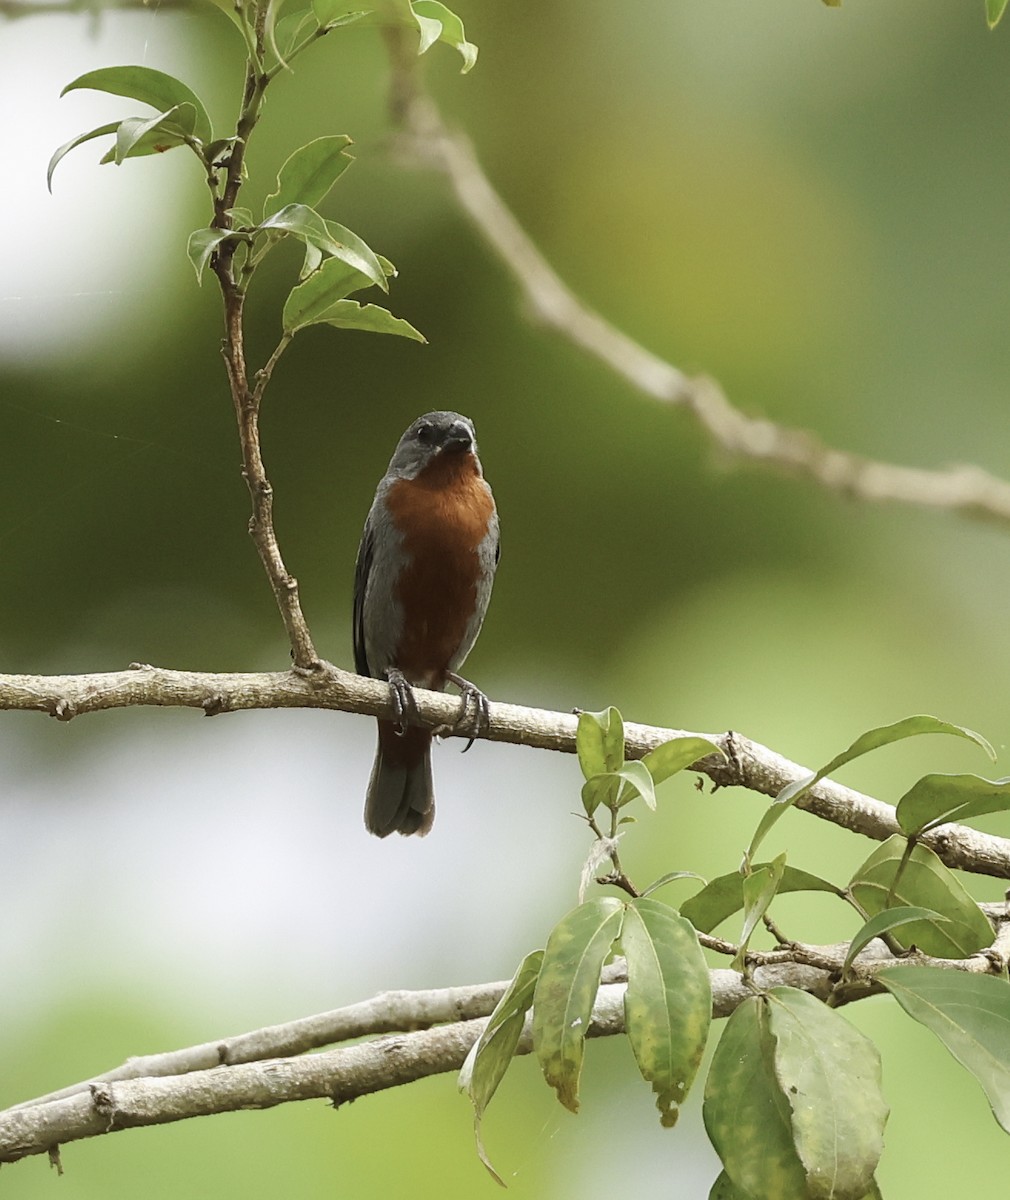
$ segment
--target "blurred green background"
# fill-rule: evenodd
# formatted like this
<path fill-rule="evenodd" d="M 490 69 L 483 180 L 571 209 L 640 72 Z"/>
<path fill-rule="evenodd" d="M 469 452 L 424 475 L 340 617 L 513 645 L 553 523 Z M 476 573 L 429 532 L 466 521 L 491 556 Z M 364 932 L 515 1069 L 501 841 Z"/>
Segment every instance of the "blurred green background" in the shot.
<path fill-rule="evenodd" d="M 682 412 L 659 407 L 525 318 L 511 281 L 456 213 L 443 181 L 390 160 L 382 51 L 374 31 L 327 38 L 273 88 L 250 160 L 252 196 L 261 201 L 290 150 L 320 133 L 350 133 L 359 159 L 324 208 L 399 266 L 390 306 L 426 333 L 431 345 L 319 329 L 300 334 L 269 389 L 263 431 L 281 541 L 321 653 L 347 666 L 353 555 L 374 486 L 403 427 L 426 408 L 457 407 L 474 418 L 502 517 L 504 552 L 491 612 L 467 672 L 495 698 L 555 708 L 619 706 L 627 718 L 701 731 L 737 730 L 813 767 L 868 727 L 923 710 L 979 729 L 1006 753 L 1008 534 L 936 513 L 848 503 L 801 480 L 723 460 Z M 1010 28 L 987 32 L 982 2 L 849 0 L 840 10 L 810 0 L 458 1 L 481 60 L 465 79 L 451 50 L 436 46 L 424 65 L 449 116 L 469 133 L 491 178 L 560 273 L 603 314 L 664 358 L 715 375 L 746 411 L 810 428 L 837 447 L 917 466 L 968 460 L 1008 476 L 1007 335 Z M 463 760 L 452 743 L 435 754 L 440 816 L 430 839 L 375 843 L 359 823 L 374 734 L 368 720 L 327 713 L 251 713 L 201 721 L 193 713 L 125 711 L 59 724 L 33 715 L 4 717 L 0 1104 L 12 1103 L 143 1054 L 335 1007 L 390 987 L 426 987 L 506 977 L 574 900 L 587 838 L 577 818 L 578 767 L 568 758 L 481 743 Z M 196 165 L 180 153 L 99 169 L 95 143 L 68 157 L 47 196 L 44 167 L 53 148 L 85 128 L 132 113 L 127 101 L 59 90 L 84 70 L 135 61 L 183 75 L 224 125 L 238 107 L 239 40 L 221 15 L 151 10 L 132 14 L 37 16 L 0 22 L 0 445 L 0 671 L 115 670 L 134 660 L 208 670 L 283 668 L 288 655 L 271 596 L 244 528 L 248 509 L 219 349 L 220 319 L 213 280 L 198 291 L 183 245 L 208 218 Z M 320 1103 L 146 1130 L 66 1147 L 61 1183 L 39 1159 L 3 1170 L 5 1196 L 128 1196 L 477 1197 L 494 1193 L 472 1150 L 469 1109 L 445 1076 L 332 1113 Z M 559 1110 L 528 1060 L 515 1065 L 484 1125 L 488 1149 L 516 1197 L 572 1198 L 593 1190 L 704 1198 L 716 1171 L 694 1096 L 676 1132 L 662 1130 L 625 1044 L 590 1046 L 579 1119 Z M 976 1085 L 932 1038 L 880 998 L 846 1012 L 881 1044 L 891 1117 L 879 1180 L 888 1200 L 964 1192 L 964 1164 L 974 1162 L 972 1197 L 1003 1197 L 1010 1149 Z M 687 778 L 664 785 L 660 812 L 627 833 L 623 857 L 632 876 L 733 870 L 762 806 L 751 794 L 695 792 Z M 929 738 L 851 766 L 844 780 L 893 801 L 921 772 L 987 768 L 968 745 Z M 767 848 L 841 883 L 874 847 L 797 812 L 778 825 Z M 258 362 L 271 350 L 298 256 L 278 254 L 253 301 L 249 341 Z M 840 940 L 855 926 L 818 897 L 782 901 L 781 925 L 799 939 Z M 998 880 L 972 883 L 980 899 L 1001 896 Z"/>

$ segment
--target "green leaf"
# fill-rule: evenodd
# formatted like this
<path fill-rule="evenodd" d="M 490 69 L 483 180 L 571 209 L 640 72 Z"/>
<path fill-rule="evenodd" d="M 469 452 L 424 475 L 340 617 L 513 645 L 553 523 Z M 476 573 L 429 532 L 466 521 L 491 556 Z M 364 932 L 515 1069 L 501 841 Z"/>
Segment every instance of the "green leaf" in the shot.
<path fill-rule="evenodd" d="M 1010 810 L 1010 779 L 990 781 L 971 774 L 930 774 L 918 780 L 899 802 L 896 815 L 899 826 L 907 835 L 918 835 L 938 825 L 949 822 L 960 822 L 985 814 Z"/>
<path fill-rule="evenodd" d="M 74 148 L 98 137 L 116 132 L 119 126 L 119 121 L 108 123 L 77 136 L 65 143 L 56 150 L 49 161 L 47 172 L 47 186 L 51 192 L 51 184 L 54 171 L 61 160 Z"/>
<path fill-rule="evenodd" d="M 145 66 L 122 66 L 96 70 L 80 76 L 65 87 L 61 96 L 73 90 L 88 89 L 135 99 L 162 112 L 175 107 L 190 106 L 179 116 L 186 131 L 203 143 L 210 142 L 213 137 L 211 122 L 202 101 L 189 87 L 174 77 L 163 72 Z"/>
<path fill-rule="evenodd" d="M 372 279 L 340 259 L 329 258 L 303 282 L 292 290 L 285 304 L 283 314 L 283 325 L 285 330 L 293 333 L 308 325 L 325 320 L 329 309 L 337 302 L 353 292 L 373 285 Z M 396 272 L 391 263 L 379 256 L 380 264 L 387 277 L 393 277 Z"/>
<path fill-rule="evenodd" d="M 237 12 L 233 0 L 209 0 L 213 5 L 225 14 L 241 33 L 243 29 L 242 21 Z"/>
<path fill-rule="evenodd" d="M 872 729 L 861 735 L 844 751 L 816 772 L 786 786 L 763 816 L 757 828 L 747 853 L 748 860 L 753 858 L 761 842 L 783 813 L 820 780 L 857 758 L 883 746 L 914 736 L 933 733 L 949 734 L 965 738 L 976 743 L 995 761 L 995 753 L 986 739 L 972 730 L 945 722 L 928 715 L 920 715 L 906 718 L 893 724 Z"/>
<path fill-rule="evenodd" d="M 654 784 L 651 773 L 642 761 L 628 760 L 614 773 L 625 782 L 617 801 L 618 808 L 625 805 L 640 795 L 652 812 L 656 810 L 656 800 Z"/>
<path fill-rule="evenodd" d="M 769 1024 L 775 1043 L 774 1064 L 777 1083 L 789 1104 L 793 1143 L 806 1174 L 806 1188 L 798 1194 L 813 1200 L 862 1200 L 872 1185 L 874 1172 L 883 1149 L 883 1133 L 889 1110 L 881 1093 L 880 1057 L 875 1046 L 836 1011 L 802 990 L 778 986 L 767 993 Z"/>
<path fill-rule="evenodd" d="M 723 1169 L 710 1190 L 708 1200 L 753 1200 L 735 1186 L 727 1173 Z"/>
<path fill-rule="evenodd" d="M 951 1053 L 981 1084 L 998 1122 L 1006 1132 L 1010 1132 L 1010 984 L 1005 979 L 931 967 L 910 965 L 890 968 L 877 973 L 876 978 L 888 989 L 908 1015 L 928 1028 L 940 1039 Z"/>
<path fill-rule="evenodd" d="M 904 925 L 923 920 L 946 921 L 945 917 L 929 909 L 915 906 L 899 906 L 883 910 L 866 922 L 852 940 L 842 967 L 843 975 L 857 956 L 870 942 L 884 933 Z"/>
<path fill-rule="evenodd" d="M 264 206 L 264 217 L 291 204 L 301 204 L 313 209 L 324 199 L 340 176 L 354 160 L 346 151 L 352 140 L 346 135 L 328 135 L 313 140 L 292 153 L 278 172 L 276 190 L 267 197 Z"/>
<path fill-rule="evenodd" d="M 282 60 L 287 58 L 306 36 L 318 30 L 319 23 L 312 9 L 306 8 L 287 14 L 275 24 L 274 38 Z"/>
<path fill-rule="evenodd" d="M 586 780 L 598 774 L 615 771 L 625 760 L 623 720 L 619 711 L 613 706 L 599 712 L 581 711 L 578 720 L 576 742 L 577 752 L 581 769 Z"/>
<path fill-rule="evenodd" d="M 987 22 L 990 29 L 994 29 L 1003 16 L 1009 0 L 986 0 L 986 10 Z"/>
<path fill-rule="evenodd" d="M 697 880 L 706 885 L 705 878 L 693 871 L 683 870 L 667 872 L 643 890 L 642 896 L 647 896 L 669 883 L 686 878 Z M 633 820 L 633 818 L 624 818 L 624 820 Z"/>
<path fill-rule="evenodd" d="M 533 1033 L 534 1047 L 546 1080 L 555 1090 L 560 1102 L 572 1112 L 579 1111 L 578 1090 L 584 1051 L 584 1042 L 600 980 L 602 968 L 621 930 L 625 907 L 613 897 L 602 897 L 585 903 L 570 911 L 555 927 L 548 940 L 535 990 L 533 1008 Z"/>
<path fill-rule="evenodd" d="M 196 273 L 198 284 L 202 283 L 202 274 L 212 254 L 222 242 L 232 235 L 232 231 L 205 227 L 196 230 L 190 235 L 187 245 L 187 253 Z"/>
<path fill-rule="evenodd" d="M 621 778 L 617 773 L 607 771 L 593 776 L 586 781 L 581 790 L 581 799 L 587 816 L 592 817 L 597 808 L 602 804 L 610 809 L 616 806 L 617 798 L 621 783 Z"/>
<path fill-rule="evenodd" d="M 366 276 L 385 291 L 388 290 L 385 273 L 376 255 L 357 235 L 337 223 L 326 221 L 313 209 L 307 205 L 291 203 L 265 218 L 259 228 L 292 235 L 326 254 L 340 259 Z M 394 330 L 381 330 L 388 333 Z"/>
<path fill-rule="evenodd" d="M 766 911 L 777 893 L 784 874 L 786 856 L 784 852 L 769 864 L 754 871 L 742 879 L 742 887 L 744 918 L 738 953 L 734 961 L 734 969 L 741 969 L 749 941 L 759 921 Z"/>
<path fill-rule="evenodd" d="M 324 320 L 316 323 L 328 324 L 334 327 L 402 336 L 426 344 L 428 340 L 405 320 L 393 316 L 387 309 L 371 304 L 362 305 L 352 300 L 341 300 L 331 306 Z"/>
<path fill-rule="evenodd" d="M 743 1002 L 729 1017 L 713 1057 L 705 1088 L 703 1119 L 709 1137 L 734 1187 L 749 1200 L 806 1197 L 806 1174 L 794 1147 L 789 1105 L 781 1091 L 774 1072 L 775 1041 L 770 1029 L 767 999 L 757 996 Z"/>
<path fill-rule="evenodd" d="M 716 745 L 707 739 L 693 736 L 683 736 L 664 742 L 646 754 L 642 759 L 656 785 L 713 753 L 725 757 L 723 751 Z"/>
<path fill-rule="evenodd" d="M 413 0 L 412 7 L 420 27 L 422 22 L 430 22 L 438 25 L 438 30 L 427 44 L 425 44 L 426 33 L 422 27 L 422 47 L 419 53 L 423 53 L 434 40 L 440 40 L 453 47 L 459 52 L 463 60 L 462 73 L 468 73 L 476 63 L 478 52 L 477 46 L 466 40 L 463 24 L 458 16 L 437 0 Z"/>
<path fill-rule="evenodd" d="M 115 163 L 119 166 L 124 159 L 163 153 L 186 144 L 185 135 L 172 121 L 161 122 L 156 119 L 151 127 L 134 141 L 120 159 L 117 156 L 120 143 L 117 131 L 117 141 L 100 159 L 101 164 Z M 122 130 L 124 125 L 148 123 L 147 119 L 135 118 L 119 123 L 118 130 Z"/>
<path fill-rule="evenodd" d="M 709 972 L 693 927 L 670 906 L 641 896 L 628 904 L 621 930 L 621 945 L 627 960 L 628 985 L 625 997 L 626 1031 L 641 1073 L 654 1090 L 663 1127 L 675 1125 L 681 1105 L 696 1075 L 708 1036 L 712 1004 Z"/>
<path fill-rule="evenodd" d="M 369 10 L 355 10 L 349 7 L 345 0 L 313 0 L 312 7 L 318 22 L 321 27 L 333 28 L 351 23 L 367 15 Z"/>
<path fill-rule="evenodd" d="M 120 166 L 126 158 L 140 153 L 151 152 L 145 148 L 163 132 L 167 135 L 163 142 L 164 149 L 168 149 L 180 143 L 184 137 L 183 125 L 185 118 L 181 113 L 178 105 L 150 118 L 129 118 L 122 121 L 118 127 L 114 152 L 114 162 Z M 144 149 L 138 151 L 138 145 L 147 137 Z"/>
<path fill-rule="evenodd" d="M 484 1030 L 469 1052 L 459 1074 L 459 1088 L 466 1091 L 474 1109 L 474 1129 L 477 1151 L 482 1162 L 498 1183 L 505 1184 L 490 1162 L 482 1142 L 480 1127 L 484 1113 L 511 1062 L 524 1026 L 526 1014 L 532 1004 L 535 985 L 545 953 L 538 949 L 525 957 L 506 991 L 492 1013 Z"/>
<path fill-rule="evenodd" d="M 899 835 L 893 835 L 879 847 L 856 872 L 850 884 L 851 893 L 864 911 L 872 917 L 887 907 L 907 906 L 930 909 L 947 919 L 942 923 L 932 919 L 914 922 L 904 926 L 899 942 L 904 946 L 917 945 L 923 952 L 936 957 L 965 958 L 992 944 L 993 932 L 987 919 L 961 884 L 928 847 L 918 842 L 906 857 L 907 842 Z M 902 874 L 895 885 L 900 866 Z"/>
<path fill-rule="evenodd" d="M 679 906 L 682 914 L 690 920 L 697 930 L 708 933 L 743 907 L 743 877 L 738 871 L 716 878 L 700 891 Z M 833 884 L 807 872 L 787 865 L 784 869 L 778 890 L 779 894 L 801 891 L 821 891 L 843 896 L 843 891 Z M 767 867 L 768 863 L 754 865 L 754 871 Z"/>

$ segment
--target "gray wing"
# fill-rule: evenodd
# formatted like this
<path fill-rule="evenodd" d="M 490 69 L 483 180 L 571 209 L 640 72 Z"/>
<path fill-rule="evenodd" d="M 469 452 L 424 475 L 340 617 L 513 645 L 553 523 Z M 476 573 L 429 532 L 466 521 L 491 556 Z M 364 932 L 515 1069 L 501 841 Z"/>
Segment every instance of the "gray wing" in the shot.
<path fill-rule="evenodd" d="M 366 592 L 374 555 L 374 533 L 370 515 L 366 521 L 358 551 L 355 568 L 353 603 L 353 638 L 355 669 L 359 675 L 372 676 L 367 659 L 364 625 L 364 612 Z"/>

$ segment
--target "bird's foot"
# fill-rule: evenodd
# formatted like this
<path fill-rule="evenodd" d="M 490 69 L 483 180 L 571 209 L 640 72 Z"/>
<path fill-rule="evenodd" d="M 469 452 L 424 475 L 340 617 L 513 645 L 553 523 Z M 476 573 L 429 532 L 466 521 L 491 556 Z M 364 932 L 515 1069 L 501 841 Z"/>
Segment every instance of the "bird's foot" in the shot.
<path fill-rule="evenodd" d="M 454 672 L 447 672 L 446 678 L 461 690 L 461 706 L 459 716 L 451 732 L 469 735 L 469 740 L 463 750 L 463 754 L 473 745 L 476 739 L 490 727 L 490 717 L 489 702 L 486 695 L 472 683 Z"/>
<path fill-rule="evenodd" d="M 388 668 L 385 674 L 390 686 L 391 697 L 394 713 L 394 720 L 396 731 L 399 736 L 405 735 L 411 717 L 417 718 L 417 707 L 412 687 L 402 672 L 396 668 Z"/>

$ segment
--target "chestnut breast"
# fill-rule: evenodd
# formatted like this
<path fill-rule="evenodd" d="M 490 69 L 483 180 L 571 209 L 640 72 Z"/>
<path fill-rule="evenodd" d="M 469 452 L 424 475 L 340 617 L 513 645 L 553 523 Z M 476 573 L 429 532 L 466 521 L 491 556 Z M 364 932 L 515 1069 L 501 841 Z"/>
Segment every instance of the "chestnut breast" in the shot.
<path fill-rule="evenodd" d="M 480 553 L 496 513 L 493 498 L 472 453 L 440 453 L 413 479 L 397 479 L 385 496 L 389 514 L 402 539 L 401 547 L 405 562 L 394 590 L 404 618 L 394 663 L 412 683 L 440 689 L 466 638 L 475 636 L 484 612 L 476 613 L 478 604 L 485 608 L 490 589 L 482 578 L 488 555 Z"/>

